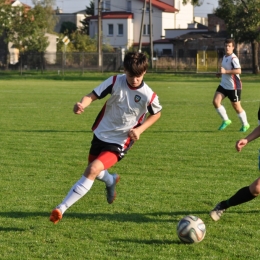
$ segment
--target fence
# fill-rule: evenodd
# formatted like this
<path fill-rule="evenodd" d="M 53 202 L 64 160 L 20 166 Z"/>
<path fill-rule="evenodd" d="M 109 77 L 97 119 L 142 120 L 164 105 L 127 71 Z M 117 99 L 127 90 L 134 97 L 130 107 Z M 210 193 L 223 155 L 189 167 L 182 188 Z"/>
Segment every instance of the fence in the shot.
<path fill-rule="evenodd" d="M 73 53 L 68 53 L 58 52 L 56 53 L 30 53 L 20 54 L 17 64 L 10 64 L 10 54 L 0 53 L 0 69 L 7 70 L 16 70 L 22 73 L 27 70 L 30 71 L 57 71 L 58 74 L 62 74 L 68 71 L 77 71 L 83 73 L 87 71 L 97 71 L 101 72 L 108 71 L 119 71 L 122 67 L 123 56 L 121 52 L 109 53 L 102 53 L 101 64 L 98 53 L 85 53 L 81 52 Z M 172 55 L 155 57 L 153 63 L 154 67 L 148 69 L 151 71 L 178 72 L 216 72 L 220 66 L 222 57 L 215 51 L 198 51 L 194 53 L 178 55 L 177 52 Z M 240 60 L 242 70 L 252 70 L 252 53 L 238 53 L 237 55 Z"/>
<path fill-rule="evenodd" d="M 101 62 L 99 62 L 99 57 L 98 53 L 70 53 L 59 52 L 55 53 L 30 53 L 20 54 L 20 56 L 17 63 L 13 64 L 10 63 L 10 57 L 7 55 L 0 54 L 0 68 L 7 70 L 20 70 L 21 73 L 27 70 L 32 71 L 37 70 L 35 71 L 41 70 L 42 72 L 47 71 L 57 71 L 58 74 L 62 74 L 66 71 L 79 71 L 83 73 L 86 71 L 116 71 L 120 69 L 122 65 L 122 56 L 120 52 L 112 53 L 102 53 Z M 7 60 L 6 64 L 2 61 Z"/>

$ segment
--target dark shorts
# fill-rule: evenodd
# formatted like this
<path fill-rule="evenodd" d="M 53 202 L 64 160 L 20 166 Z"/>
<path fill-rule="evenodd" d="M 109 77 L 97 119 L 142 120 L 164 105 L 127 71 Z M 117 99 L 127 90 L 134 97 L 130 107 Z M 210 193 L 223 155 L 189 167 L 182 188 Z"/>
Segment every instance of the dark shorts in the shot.
<path fill-rule="evenodd" d="M 89 154 L 96 156 L 100 155 L 101 152 L 108 151 L 118 154 L 119 161 L 120 160 L 124 157 L 127 152 L 131 147 L 134 144 L 131 141 L 127 148 L 123 149 L 122 148 L 120 145 L 113 143 L 109 143 L 102 141 L 99 139 L 94 135 L 92 140 L 90 149 Z"/>
<path fill-rule="evenodd" d="M 220 85 L 219 85 L 216 91 L 216 92 L 220 92 L 222 94 L 226 97 L 228 97 L 231 102 L 237 102 L 241 100 L 241 90 L 229 90 L 225 89 Z"/>

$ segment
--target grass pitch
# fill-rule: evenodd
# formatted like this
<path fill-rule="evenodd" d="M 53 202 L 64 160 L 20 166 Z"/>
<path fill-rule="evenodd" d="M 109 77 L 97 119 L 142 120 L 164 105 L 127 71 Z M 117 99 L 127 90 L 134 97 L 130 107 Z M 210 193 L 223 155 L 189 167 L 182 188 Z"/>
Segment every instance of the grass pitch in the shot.
<path fill-rule="evenodd" d="M 118 197 L 112 205 L 107 204 L 103 183 L 96 181 L 90 192 L 67 211 L 59 224 L 53 225 L 49 220 L 50 211 L 60 203 L 71 187 L 80 177 L 86 166 L 88 152 L 92 135 L 91 126 L 104 101 L 96 101 L 79 116 L 72 113 L 73 105 L 109 75 L 104 75 L 75 79 L 31 79 L 25 78 L 0 80 L 0 130 L 1 134 L 0 165 L 1 178 L 0 185 L 1 208 L 0 213 L 0 259 L 168 259 L 259 259 L 259 242 L 260 238 L 259 221 L 260 204 L 258 199 L 228 210 L 219 222 L 212 222 L 208 214 L 216 203 L 233 195 L 236 190 L 249 184 L 259 176 L 258 165 L 259 140 L 251 143 L 240 153 L 235 152 L 235 141 L 247 135 L 238 131 L 241 126 L 238 118 L 228 100 L 223 101 L 232 122 L 228 128 L 221 132 L 217 130 L 221 122 L 212 104 L 212 98 L 220 80 L 213 77 L 162 75 L 146 74 L 145 80 L 159 96 L 163 108 L 160 120 L 144 133 L 124 159 L 110 170 L 122 176 L 117 188 Z M 180 242 L 176 233 L 176 225 L 181 218 L 189 214 L 198 215 L 206 224 L 207 232 L 204 240 L 196 245 L 187 245 Z M 251 128 L 248 132 L 257 126 L 257 113 L 259 105 L 259 77 L 243 76 L 242 105 L 246 111 Z"/>

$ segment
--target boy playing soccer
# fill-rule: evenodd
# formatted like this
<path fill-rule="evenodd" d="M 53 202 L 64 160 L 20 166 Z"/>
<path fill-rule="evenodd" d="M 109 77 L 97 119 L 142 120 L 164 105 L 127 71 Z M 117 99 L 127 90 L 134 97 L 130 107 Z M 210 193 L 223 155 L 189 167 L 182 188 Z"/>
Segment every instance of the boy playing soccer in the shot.
<path fill-rule="evenodd" d="M 125 74 L 113 76 L 103 82 L 90 93 L 82 98 L 81 101 L 76 103 L 73 110 L 75 114 L 79 114 L 83 113 L 85 108 L 89 106 L 94 101 L 105 97 L 110 94 L 110 98 L 106 101 L 102 109 L 99 113 L 92 127 L 94 133 L 88 159 L 88 165 L 82 177 L 76 182 L 62 202 L 51 213 L 50 220 L 55 224 L 61 220 L 63 215 L 66 210 L 86 194 L 91 188 L 95 179 L 105 182 L 107 197 L 107 203 L 112 204 L 116 197 L 116 185 L 121 177 L 117 174 L 109 174 L 108 169 L 122 159 L 135 141 L 139 140 L 141 134 L 152 125 L 160 118 L 162 108 L 159 102 L 158 97 L 143 80 L 145 74 L 148 67 L 148 61 L 146 56 L 141 53 L 130 52 L 125 55 L 124 62 L 124 68 Z M 146 117 L 148 111 L 150 115 Z"/>
<path fill-rule="evenodd" d="M 235 47 L 235 43 L 233 39 L 225 39 L 225 55 L 223 58 L 221 66 L 221 72 L 216 74 L 217 77 L 221 77 L 221 81 L 215 93 L 213 100 L 213 104 L 218 114 L 219 114 L 223 121 L 221 125 L 217 130 L 224 130 L 227 126 L 231 124 L 231 121 L 228 116 L 225 107 L 221 103 L 224 98 L 228 97 L 242 124 L 242 126 L 240 129 L 241 132 L 246 132 L 250 126 L 247 120 L 247 116 L 245 110 L 242 108 L 240 100 L 241 100 L 242 83 L 240 79 L 241 69 L 240 63 L 238 58 L 233 52 Z"/>

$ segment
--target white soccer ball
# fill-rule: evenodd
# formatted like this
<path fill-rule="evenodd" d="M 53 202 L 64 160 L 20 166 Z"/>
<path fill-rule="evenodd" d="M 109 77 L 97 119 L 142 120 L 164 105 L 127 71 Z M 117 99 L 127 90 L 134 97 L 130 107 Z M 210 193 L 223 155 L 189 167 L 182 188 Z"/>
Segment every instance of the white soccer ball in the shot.
<path fill-rule="evenodd" d="M 185 243 L 197 243 L 201 242 L 204 238 L 206 233 L 206 227 L 204 223 L 199 217 L 191 215 L 188 215 L 183 218 L 178 222 L 177 229 L 177 234 L 180 240 Z"/>

